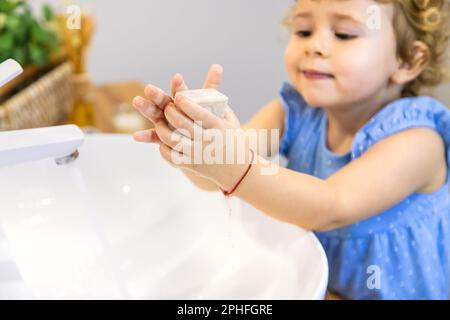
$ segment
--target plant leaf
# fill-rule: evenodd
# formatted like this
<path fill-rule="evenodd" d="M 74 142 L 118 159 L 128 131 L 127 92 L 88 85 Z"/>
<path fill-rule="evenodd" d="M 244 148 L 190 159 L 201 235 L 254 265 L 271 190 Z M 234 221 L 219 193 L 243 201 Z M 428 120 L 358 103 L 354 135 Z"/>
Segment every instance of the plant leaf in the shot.
<path fill-rule="evenodd" d="M 30 62 L 39 66 L 44 66 L 48 64 L 49 60 L 44 50 L 40 47 L 30 43 L 29 48 L 29 52 Z"/>
<path fill-rule="evenodd" d="M 33 43 L 38 44 L 42 44 L 44 45 L 48 43 L 49 41 L 49 35 L 47 31 L 40 25 L 36 23 L 33 23 L 31 27 L 31 39 Z"/>
<path fill-rule="evenodd" d="M 6 27 L 10 32 L 14 32 L 20 25 L 21 24 L 21 20 L 20 16 L 13 14 L 11 15 L 9 15 L 6 21 Z"/>
<path fill-rule="evenodd" d="M 43 15 L 45 20 L 48 22 L 53 20 L 55 16 L 53 11 L 51 7 L 47 4 L 45 4 L 42 8 Z"/>
<path fill-rule="evenodd" d="M 13 49 L 11 57 L 21 64 L 21 65 L 25 65 L 27 61 L 26 50 L 24 47 L 17 47 Z"/>
<path fill-rule="evenodd" d="M 0 52 L 11 52 L 12 48 L 13 50 L 14 40 L 12 34 L 8 33 L 2 33 L 4 34 L 0 34 Z"/>

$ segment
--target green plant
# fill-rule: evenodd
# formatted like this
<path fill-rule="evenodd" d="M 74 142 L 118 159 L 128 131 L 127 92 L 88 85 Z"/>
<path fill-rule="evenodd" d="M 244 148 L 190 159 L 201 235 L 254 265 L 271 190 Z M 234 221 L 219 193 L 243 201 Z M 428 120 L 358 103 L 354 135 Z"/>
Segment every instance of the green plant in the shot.
<path fill-rule="evenodd" d="M 37 18 L 34 14 L 29 4 L 23 0 L 0 0 L 0 62 L 9 58 L 13 58 L 24 66 L 29 65 L 45 66 L 49 64 L 52 57 L 58 54 L 60 47 L 60 42 L 54 24 L 54 14 L 50 6 L 46 5 L 42 6 L 42 18 Z"/>

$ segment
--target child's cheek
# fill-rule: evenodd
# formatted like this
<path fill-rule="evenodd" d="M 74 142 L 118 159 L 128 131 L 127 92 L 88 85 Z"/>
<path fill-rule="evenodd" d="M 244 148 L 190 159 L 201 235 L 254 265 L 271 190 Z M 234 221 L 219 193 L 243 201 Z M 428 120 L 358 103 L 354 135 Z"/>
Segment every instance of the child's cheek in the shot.
<path fill-rule="evenodd" d="M 356 48 L 353 50 L 347 51 L 346 54 L 340 56 L 339 62 L 337 64 L 337 73 L 338 85 L 347 90 L 355 94 L 359 92 L 369 92 L 379 87 L 381 82 L 384 81 L 384 70 L 382 63 L 377 56 L 376 51 L 371 48 L 364 49 L 362 48 Z"/>
<path fill-rule="evenodd" d="M 299 65 L 301 58 L 299 52 L 301 52 L 301 48 L 292 38 L 285 52 L 284 60 L 285 66 L 286 69 L 288 73 L 289 79 L 293 84 L 297 83 L 299 79 Z"/>

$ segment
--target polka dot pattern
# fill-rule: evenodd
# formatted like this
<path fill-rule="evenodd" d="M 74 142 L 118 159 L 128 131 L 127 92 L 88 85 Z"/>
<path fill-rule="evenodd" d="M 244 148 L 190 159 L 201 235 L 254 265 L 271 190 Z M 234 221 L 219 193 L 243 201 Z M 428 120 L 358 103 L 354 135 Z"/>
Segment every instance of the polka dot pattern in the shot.
<path fill-rule="evenodd" d="M 328 257 L 330 273 L 329 285 L 332 290 L 352 299 L 448 299 L 450 295 L 450 199 L 449 178 L 446 184 L 432 194 L 412 194 L 391 208 L 372 217 L 343 228 L 316 234 L 323 246 Z M 427 127 L 439 133 L 446 145 L 447 159 L 450 159 L 450 110 L 438 101 L 430 97 L 403 98 L 388 104 L 373 116 L 355 135 L 351 150 L 345 154 L 335 154 L 327 148 L 327 118 L 322 109 L 308 106 L 299 93 L 290 84 L 284 83 L 281 92 L 281 98 L 286 115 L 285 124 L 285 131 L 280 143 L 280 153 L 289 159 L 287 168 L 325 179 L 350 162 L 358 158 L 379 141 L 393 134 L 415 127 Z"/>

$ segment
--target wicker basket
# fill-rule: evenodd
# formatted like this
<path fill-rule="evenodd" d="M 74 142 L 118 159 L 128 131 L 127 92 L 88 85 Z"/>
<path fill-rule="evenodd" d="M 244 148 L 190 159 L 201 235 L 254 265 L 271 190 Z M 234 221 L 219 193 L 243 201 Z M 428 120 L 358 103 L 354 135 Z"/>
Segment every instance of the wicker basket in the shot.
<path fill-rule="evenodd" d="M 71 108 L 73 101 L 71 83 L 71 79 L 73 72 L 73 68 L 71 62 L 64 62 L 56 67 L 40 78 L 1 104 L 0 105 L 0 131 L 23 129 L 50 126 L 60 124 L 66 120 Z"/>

